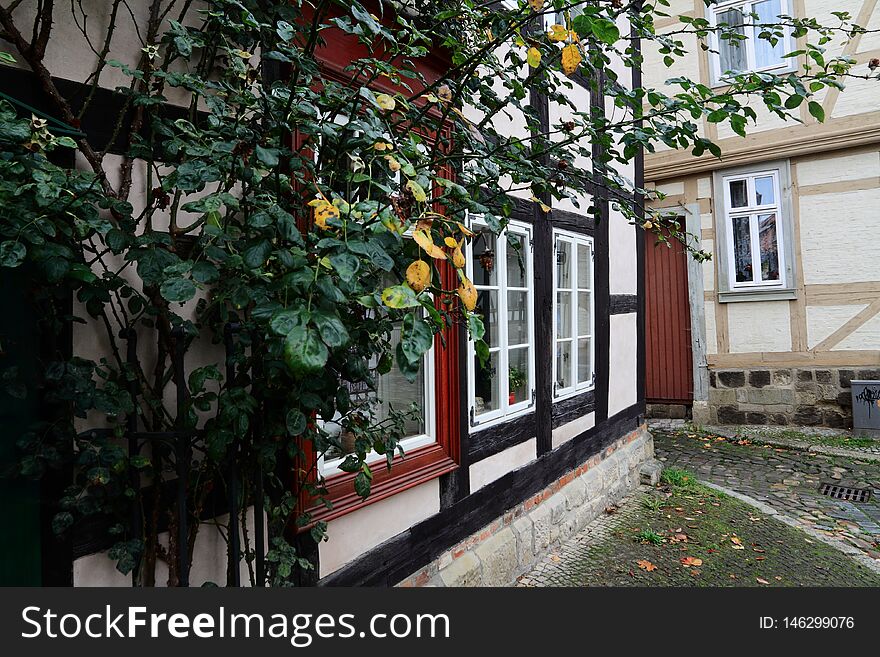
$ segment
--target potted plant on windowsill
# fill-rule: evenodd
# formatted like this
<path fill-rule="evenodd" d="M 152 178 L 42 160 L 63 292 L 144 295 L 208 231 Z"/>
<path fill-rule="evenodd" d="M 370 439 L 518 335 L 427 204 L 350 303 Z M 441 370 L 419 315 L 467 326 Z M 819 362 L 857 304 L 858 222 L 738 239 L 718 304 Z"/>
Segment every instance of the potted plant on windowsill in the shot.
<path fill-rule="evenodd" d="M 516 403 L 516 391 L 524 385 L 526 380 L 526 372 L 515 367 L 509 367 L 509 405 Z"/>

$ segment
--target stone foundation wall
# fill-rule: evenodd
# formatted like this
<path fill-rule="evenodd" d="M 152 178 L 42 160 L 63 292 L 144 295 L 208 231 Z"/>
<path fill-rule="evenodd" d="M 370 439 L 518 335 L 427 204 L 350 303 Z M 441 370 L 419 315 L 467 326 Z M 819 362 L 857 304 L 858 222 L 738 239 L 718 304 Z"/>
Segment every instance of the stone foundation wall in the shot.
<path fill-rule="evenodd" d="M 644 463 L 653 457 L 653 439 L 644 424 L 552 484 L 541 492 L 507 511 L 504 515 L 443 554 L 435 561 L 402 581 L 398 586 L 503 586 L 513 584 L 517 577 L 530 569 L 554 547 L 572 536 L 605 510 L 607 506 L 620 500 L 639 483 L 639 470 Z"/>
<path fill-rule="evenodd" d="M 694 423 L 701 424 L 737 425 L 751 424 L 806 426 L 823 426 L 841 429 L 852 429 L 852 411 L 850 384 L 852 380 L 880 380 L 880 369 L 839 368 L 772 368 L 774 369 L 718 370 L 711 371 L 708 406 L 701 413 L 694 407 Z"/>

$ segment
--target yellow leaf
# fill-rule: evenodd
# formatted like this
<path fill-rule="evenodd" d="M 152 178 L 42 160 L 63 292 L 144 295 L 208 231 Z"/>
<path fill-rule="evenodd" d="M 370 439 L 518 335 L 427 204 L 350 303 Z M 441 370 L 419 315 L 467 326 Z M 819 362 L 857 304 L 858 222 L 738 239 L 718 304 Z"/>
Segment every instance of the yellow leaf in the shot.
<path fill-rule="evenodd" d="M 393 111 L 396 106 L 396 102 L 393 97 L 387 94 L 379 94 L 376 98 L 377 104 L 384 110 L 389 111 Z"/>
<path fill-rule="evenodd" d="M 434 244 L 430 234 L 420 230 L 413 231 L 413 238 L 420 247 L 431 257 L 437 259 L 446 259 L 446 255 L 442 248 L 439 247 Z"/>
<path fill-rule="evenodd" d="M 427 195 L 424 189 L 420 184 L 413 180 L 409 180 L 405 187 L 411 191 L 416 201 L 421 203 L 427 201 Z"/>
<path fill-rule="evenodd" d="M 441 101 L 446 103 L 451 102 L 452 98 L 452 92 L 450 87 L 446 84 L 441 84 L 437 90 L 437 95 Z"/>
<path fill-rule="evenodd" d="M 456 247 L 458 243 L 457 242 L 454 238 L 450 237 L 445 237 L 444 241 L 447 246 L 451 248 L 455 248 Z"/>
<path fill-rule="evenodd" d="M 254 56 L 249 52 L 238 49 L 233 51 L 236 56 L 243 59 L 249 59 Z"/>
<path fill-rule="evenodd" d="M 565 26 L 559 24 L 551 25 L 547 34 L 548 38 L 551 42 L 558 42 L 565 41 L 568 37 L 568 31 Z"/>
<path fill-rule="evenodd" d="M 535 12 L 539 11 L 543 8 L 544 4 L 544 0 L 528 0 L 530 6 Z"/>
<path fill-rule="evenodd" d="M 551 212 L 552 208 L 544 203 L 539 199 L 535 196 L 532 196 L 530 200 L 538 204 L 543 212 L 547 213 Z"/>
<path fill-rule="evenodd" d="M 638 568 L 651 572 L 657 570 L 657 566 L 651 562 L 647 560 L 641 560 L 637 562 Z"/>
<path fill-rule="evenodd" d="M 541 59 L 541 53 L 536 47 L 532 47 L 528 49 L 527 57 L 527 61 L 530 67 L 536 68 L 540 65 Z"/>
<path fill-rule="evenodd" d="M 396 172 L 400 170 L 401 166 L 399 162 L 391 155 L 385 155 L 384 158 L 388 164 L 389 168 L 392 172 Z"/>
<path fill-rule="evenodd" d="M 703 562 L 702 559 L 688 556 L 690 557 L 682 558 L 680 559 L 681 563 L 686 567 L 697 567 L 702 566 Z"/>
<path fill-rule="evenodd" d="M 457 291 L 457 293 L 465 307 L 470 311 L 473 311 L 476 306 L 477 298 L 477 291 L 473 284 L 466 276 L 462 275 L 461 278 L 461 283 Z"/>
<path fill-rule="evenodd" d="M 576 71 L 579 65 L 582 60 L 582 56 L 578 47 L 576 44 L 569 44 L 563 48 L 561 61 L 563 71 L 566 75 L 570 75 Z"/>
<path fill-rule="evenodd" d="M 466 263 L 466 260 L 463 254 L 461 247 L 462 242 L 457 245 L 453 252 L 452 256 L 452 260 L 455 267 L 460 269 L 464 267 Z"/>
<path fill-rule="evenodd" d="M 340 217 L 340 211 L 336 206 L 329 202 L 323 197 L 309 201 L 309 205 L 314 208 L 314 222 L 320 229 L 327 229 L 327 220 L 332 217 Z"/>
<path fill-rule="evenodd" d="M 373 146 L 374 150 L 378 151 L 393 150 L 393 146 L 390 144 L 382 141 L 378 141 Z"/>
<path fill-rule="evenodd" d="M 421 260 L 416 260 L 409 265 L 406 271 L 406 279 L 411 288 L 417 293 L 421 292 L 430 284 L 431 276 L 431 269 L 429 264 Z"/>
<path fill-rule="evenodd" d="M 458 222 L 456 222 L 460 230 L 465 236 L 470 237 L 474 236 L 476 234 L 468 228 L 462 223 Z"/>

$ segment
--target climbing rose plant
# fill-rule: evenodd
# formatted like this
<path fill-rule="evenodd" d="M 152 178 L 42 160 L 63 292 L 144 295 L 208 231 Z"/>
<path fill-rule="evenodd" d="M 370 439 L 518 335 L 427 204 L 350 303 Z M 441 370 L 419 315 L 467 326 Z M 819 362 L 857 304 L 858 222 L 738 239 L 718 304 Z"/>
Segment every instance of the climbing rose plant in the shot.
<path fill-rule="evenodd" d="M 665 17 L 666 2 L 520 0 L 515 8 L 468 0 L 360 4 L 356 1 L 148 0 L 148 22 L 134 31 L 122 0 L 111 0 L 108 26 L 75 20 L 98 57 L 82 99 L 61 94 L 45 57 L 55 21 L 88 15 L 88 1 L 75 0 L 68 9 L 50 1 L 28 15 L 14 2 L 0 7 L 0 37 L 10 44 L 0 62 L 31 68 L 61 122 L 75 129 L 87 115 L 108 69 L 128 76 L 110 140 L 120 157 L 74 129 L 60 135 L 53 124 L 0 100 L 0 264 L 5 276 L 23 280 L 44 334 L 58 335 L 72 324 L 98 335 L 107 352 L 97 360 L 54 352 L 34 378 L 4 366 L 2 395 L 39 395 L 55 413 L 20 439 L 19 475 L 34 477 L 69 466 L 75 474 L 58 505 L 52 528 L 61 535 L 91 517 L 105 518 L 117 568 L 143 585 L 155 585 L 157 561 L 168 563 L 170 585 L 178 584 L 176 537 L 160 542 L 160 532 L 180 525 L 177 506 L 163 503 L 161 482 L 186 472 L 189 556 L 211 491 L 224 488 L 232 466 L 241 477 L 242 509 L 254 504 L 269 518 L 268 584 L 285 585 L 311 563 L 294 548 L 293 529 L 310 525 L 313 540 L 322 540 L 326 528 L 296 506 L 299 493 L 325 494 L 312 457 L 339 448 L 342 434 L 354 442 L 339 468 L 353 474 L 356 493 L 368 497 L 375 467 L 391 467 L 410 408 L 378 414 L 376 403 L 350 394 L 395 368 L 414 381 L 425 355 L 452 324 L 466 329 L 481 359 L 488 355 L 475 287 L 466 274 L 469 213 L 479 215 L 499 234 L 515 208 L 511 193 L 530 198 L 546 213 L 555 199 L 606 198 L 630 222 L 682 241 L 703 258 L 672 218 L 644 211 L 651 194 L 614 170 L 659 145 L 719 156 L 720 150 L 697 129 L 703 116 L 742 135 L 757 115 L 748 102 L 756 97 L 772 112 L 789 120 L 802 102 L 822 121 L 815 94 L 854 75 L 852 60 L 824 56 L 826 44 L 864 31 L 839 11 L 832 27 L 786 16 L 760 30 L 759 38 L 775 42 L 786 28 L 804 45 L 789 56 L 805 62 L 797 73 L 732 73 L 727 87 L 716 89 L 676 76 L 662 89 L 635 87 L 615 71 L 642 65 L 630 36 L 662 54 L 666 68 L 688 55 L 682 41 L 688 35 L 739 40 L 736 30 L 689 17 L 676 31 L 656 33 L 653 20 Z M 338 76 L 321 65 L 326 34 L 343 32 L 363 47 Z M 215 347 L 209 362 L 184 373 L 174 371 L 172 353 L 222 343 L 234 326 L 231 357 Z M 154 437 L 173 430 L 187 436 L 185 445 L 152 437 L 135 455 L 125 447 L 126 423 L 133 415 Z M 541 93 L 566 117 L 544 128 L 530 100 Z M 575 83 L 605 94 L 609 109 L 579 104 Z M 117 61 L 123 34 L 137 34 L 141 48 L 133 61 Z M 149 367 L 127 358 L 125 338 L 138 333 Z M 443 78 L 426 80 L 420 64 L 432 56 L 446 62 Z M 244 535 L 244 557 L 255 585 L 253 541 Z M 496 129 L 517 116 L 526 128 L 517 135 Z M 168 401 L 177 387 L 184 391 L 182 418 Z M 256 477 L 267 477 L 264 499 L 253 497 Z M 58 164 L 76 148 L 77 167 Z M 372 452 L 387 456 L 384 464 L 367 463 Z M 132 505 L 138 506 L 139 527 L 131 526 Z M 75 298 L 72 314 L 62 300 Z M 582 210 L 598 217 L 597 205 Z"/>

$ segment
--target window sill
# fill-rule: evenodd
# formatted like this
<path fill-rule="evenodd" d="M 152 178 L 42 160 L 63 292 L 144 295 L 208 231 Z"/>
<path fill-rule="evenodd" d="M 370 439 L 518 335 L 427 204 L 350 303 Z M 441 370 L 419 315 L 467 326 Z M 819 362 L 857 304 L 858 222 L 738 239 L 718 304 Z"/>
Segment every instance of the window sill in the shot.
<path fill-rule="evenodd" d="M 459 466 L 443 446 L 436 443 L 412 450 L 403 457 L 396 455 L 390 471 L 381 463 L 376 463 L 370 494 L 365 501 L 354 490 L 354 473 L 339 473 L 331 475 L 323 482 L 327 492 L 326 498 L 332 502 L 332 508 L 328 508 L 318 499 L 310 499 L 303 505 L 312 518 L 307 526 L 297 528 L 297 532 L 312 528 L 316 522 L 322 521 L 327 522 L 376 502 L 380 501 L 455 470 Z"/>
<path fill-rule="evenodd" d="M 719 291 L 717 295 L 717 302 L 722 303 L 793 300 L 797 298 L 797 290 L 793 288 L 779 288 L 775 289 L 759 289 L 747 290 Z"/>
<path fill-rule="evenodd" d="M 471 425 L 469 433 L 473 434 L 482 430 L 507 422 L 534 412 L 536 407 L 533 404 L 520 410 L 503 415 L 495 417 L 490 420 L 488 420 Z"/>

